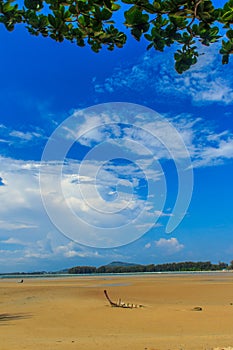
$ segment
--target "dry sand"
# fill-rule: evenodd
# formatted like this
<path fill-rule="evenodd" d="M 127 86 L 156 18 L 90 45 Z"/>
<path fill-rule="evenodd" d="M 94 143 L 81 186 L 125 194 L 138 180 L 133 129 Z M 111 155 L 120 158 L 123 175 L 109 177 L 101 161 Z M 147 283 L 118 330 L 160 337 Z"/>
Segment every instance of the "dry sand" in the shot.
<path fill-rule="evenodd" d="M 182 350 L 223 349 L 232 350 L 233 344 L 233 274 L 228 271 L 212 275 L 173 275 L 117 276 L 80 277 L 61 279 L 25 279 L 21 285 L 15 280 L 0 280 L 0 350 L 20 350 L 24 349 L 43 350 L 66 350 L 75 349 L 102 350 L 106 349 L 117 350 Z M 133 309 L 113 308 L 108 305 L 103 293 L 106 288 L 112 300 L 117 301 L 120 297 L 123 301 L 138 304 L 142 304 L 146 307 Z M 203 311 L 192 311 L 196 307 L 201 307 Z"/>

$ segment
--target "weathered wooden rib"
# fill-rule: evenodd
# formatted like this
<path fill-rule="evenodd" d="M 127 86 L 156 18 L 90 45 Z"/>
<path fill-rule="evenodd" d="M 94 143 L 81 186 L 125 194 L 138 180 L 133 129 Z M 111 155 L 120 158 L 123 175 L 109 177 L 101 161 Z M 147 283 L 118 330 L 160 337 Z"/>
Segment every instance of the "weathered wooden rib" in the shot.
<path fill-rule="evenodd" d="M 118 303 L 112 301 L 108 295 L 107 291 L 105 289 L 104 292 L 106 298 L 109 302 L 112 307 L 130 308 L 136 308 L 143 307 L 143 305 L 139 305 L 131 303 L 125 303 L 121 302 L 121 299 L 119 299 Z"/>
<path fill-rule="evenodd" d="M 110 297 L 108 295 L 106 290 L 104 290 L 104 293 L 111 306 L 116 307 L 118 307 L 118 304 L 111 301 Z"/>

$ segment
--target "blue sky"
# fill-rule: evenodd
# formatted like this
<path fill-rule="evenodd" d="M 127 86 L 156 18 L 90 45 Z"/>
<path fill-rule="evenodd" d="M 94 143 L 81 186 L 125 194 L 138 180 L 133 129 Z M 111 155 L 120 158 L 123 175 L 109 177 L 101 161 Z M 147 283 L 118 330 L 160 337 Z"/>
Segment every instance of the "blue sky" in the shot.
<path fill-rule="evenodd" d="M 201 56 L 197 65 L 183 75 L 178 75 L 173 68 L 172 50 L 167 50 L 163 54 L 145 50 L 146 44 L 129 39 L 125 48 L 112 52 L 93 53 L 87 48 L 82 49 L 68 43 L 57 44 L 48 39 L 32 37 L 19 27 L 12 34 L 0 27 L 1 56 L 0 133 L 0 272 L 47 270 L 56 270 L 81 264 L 98 266 L 116 260 L 141 263 L 157 263 L 190 260 L 232 261 L 233 257 L 232 175 L 233 171 L 233 60 L 226 66 L 221 66 L 221 59 L 218 55 L 218 45 L 202 50 L 206 54 Z M 180 190 L 179 206 L 174 207 Z M 116 108 L 114 102 L 121 102 Z M 101 107 L 94 107 L 99 104 L 106 104 Z M 47 152 L 43 154 L 47 142 Z"/>

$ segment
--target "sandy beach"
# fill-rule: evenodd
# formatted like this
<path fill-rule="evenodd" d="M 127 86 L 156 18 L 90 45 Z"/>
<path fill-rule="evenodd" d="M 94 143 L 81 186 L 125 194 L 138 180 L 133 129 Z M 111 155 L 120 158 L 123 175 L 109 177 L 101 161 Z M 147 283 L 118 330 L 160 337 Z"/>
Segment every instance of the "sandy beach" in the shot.
<path fill-rule="evenodd" d="M 229 272 L 223 272 L 217 274 L 181 275 L 111 276 L 59 278 L 53 279 L 25 279 L 23 283 L 19 283 L 15 280 L 4 279 L 0 280 L 0 329 L 1 337 L 0 350 L 19 350 L 23 349 L 44 350 L 65 350 L 76 349 L 101 350 L 105 349 L 120 350 L 188 350 L 221 349 L 233 347 L 233 274 Z M 120 297 L 125 302 L 144 305 L 144 307 L 132 309 L 114 308 L 110 306 L 103 293 L 106 288 L 112 300 L 117 302 Z M 194 311 L 194 307 L 201 307 L 202 311 Z"/>

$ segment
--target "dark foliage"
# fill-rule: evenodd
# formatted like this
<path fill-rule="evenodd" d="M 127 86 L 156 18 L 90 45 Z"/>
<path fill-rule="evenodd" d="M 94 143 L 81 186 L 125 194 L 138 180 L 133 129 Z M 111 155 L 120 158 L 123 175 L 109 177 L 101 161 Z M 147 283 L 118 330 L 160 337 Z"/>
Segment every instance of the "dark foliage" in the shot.
<path fill-rule="evenodd" d="M 175 44 L 179 47 L 174 55 L 176 72 L 183 73 L 196 63 L 201 50 L 197 45 L 198 41 L 206 47 L 224 37 L 220 51 L 223 65 L 229 62 L 229 55 L 233 53 L 233 0 L 228 0 L 222 8 L 215 8 L 211 0 L 124 0 L 120 1 L 112 0 L 24 0 L 24 5 L 20 6 L 21 2 L 16 0 L 0 0 L 0 21 L 8 31 L 13 31 L 17 24 L 23 24 L 31 35 L 49 37 L 58 42 L 67 40 L 81 47 L 89 45 L 94 52 L 99 52 L 103 46 L 112 51 L 115 47 L 121 48 L 125 45 L 127 38 L 127 29 L 138 42 L 143 36 L 148 42 L 147 49 L 153 49 L 160 51 Z M 122 28 L 122 23 L 117 23 L 114 14 L 124 7 L 124 25 L 126 30 L 122 31 L 117 28 Z M 220 26 L 222 31 L 221 36 L 219 32 Z"/>

